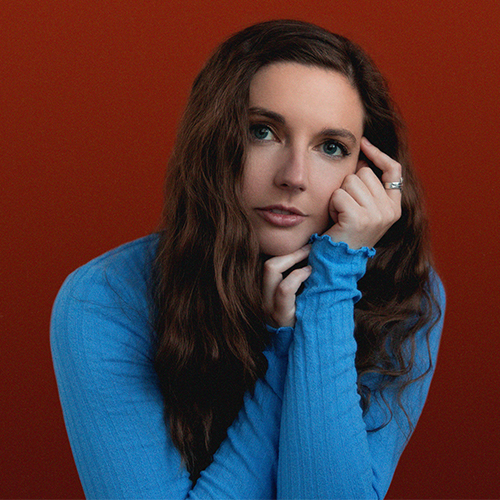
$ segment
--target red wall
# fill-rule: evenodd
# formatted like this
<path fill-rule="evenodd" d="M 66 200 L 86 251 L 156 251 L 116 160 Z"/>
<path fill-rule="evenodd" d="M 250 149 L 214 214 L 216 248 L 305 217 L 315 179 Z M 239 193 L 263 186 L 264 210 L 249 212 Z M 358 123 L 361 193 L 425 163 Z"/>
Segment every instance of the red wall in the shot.
<path fill-rule="evenodd" d="M 288 17 L 312 21 L 353 38 L 366 48 L 386 74 L 410 128 L 413 154 L 427 190 L 437 265 L 448 291 L 448 308 L 440 359 L 426 410 L 400 465 L 389 494 L 390 498 L 500 498 L 498 417 L 495 411 L 499 381 L 497 354 L 500 348 L 498 321 L 499 189 L 500 4 L 497 0 L 339 1 L 256 0 L 234 4 L 234 0 L 112 1 L 5 1 L 1 2 L 0 85 L 0 203 L 2 207 L 0 301 L 2 398 L 0 498 L 75 498 L 83 496 L 66 437 L 50 358 L 48 334 L 51 304 L 66 274 L 111 247 L 151 232 L 159 219 L 164 171 L 176 127 L 191 81 L 214 46 L 230 33 L 259 20 Z"/>

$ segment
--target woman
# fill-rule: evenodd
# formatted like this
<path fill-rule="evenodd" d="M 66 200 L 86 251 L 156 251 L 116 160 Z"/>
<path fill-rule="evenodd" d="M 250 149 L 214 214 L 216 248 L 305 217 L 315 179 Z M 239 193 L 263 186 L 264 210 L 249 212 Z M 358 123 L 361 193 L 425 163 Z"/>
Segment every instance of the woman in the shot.
<path fill-rule="evenodd" d="M 170 162 L 163 224 L 160 233 L 129 243 L 89 263 L 68 277 L 55 304 L 52 322 L 52 349 L 63 409 L 74 456 L 86 494 L 91 497 L 164 498 L 358 498 L 384 497 L 398 460 L 423 407 L 435 363 L 442 324 L 444 293 L 437 275 L 433 273 L 419 186 L 409 160 L 401 121 L 389 97 L 385 81 L 365 53 L 350 41 L 309 24 L 296 21 L 272 21 L 247 28 L 219 46 L 195 81 Z"/>

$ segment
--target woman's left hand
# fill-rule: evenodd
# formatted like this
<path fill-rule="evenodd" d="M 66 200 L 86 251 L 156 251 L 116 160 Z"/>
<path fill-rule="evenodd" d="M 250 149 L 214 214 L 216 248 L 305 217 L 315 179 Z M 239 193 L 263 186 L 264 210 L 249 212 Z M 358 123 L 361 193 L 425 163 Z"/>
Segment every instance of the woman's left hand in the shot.
<path fill-rule="evenodd" d="M 309 276 L 312 270 L 311 266 L 306 266 L 291 270 L 294 266 L 298 265 L 307 258 L 310 252 L 311 246 L 308 244 L 290 254 L 272 257 L 264 263 L 263 276 L 263 297 L 264 307 L 269 324 L 274 327 L 293 327 L 295 323 L 296 299 L 296 295 L 301 285 Z"/>
<path fill-rule="evenodd" d="M 356 173 L 346 176 L 341 187 L 333 193 L 330 202 L 330 214 L 335 224 L 326 233 L 336 242 L 346 242 L 351 249 L 358 249 L 362 247 L 373 247 L 387 231 L 401 216 L 401 191 L 397 189 L 385 189 L 383 185 L 372 170 L 364 162 L 360 160 Z M 361 149 L 369 160 L 383 171 L 382 182 L 397 182 L 401 180 L 402 168 L 400 164 L 378 149 L 363 137 L 361 141 Z"/>

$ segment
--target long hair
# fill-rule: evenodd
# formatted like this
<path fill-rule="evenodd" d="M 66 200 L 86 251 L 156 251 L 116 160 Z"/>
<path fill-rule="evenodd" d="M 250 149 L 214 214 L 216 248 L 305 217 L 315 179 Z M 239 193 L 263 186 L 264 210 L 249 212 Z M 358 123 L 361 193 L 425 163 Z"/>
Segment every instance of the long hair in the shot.
<path fill-rule="evenodd" d="M 155 326 L 158 340 L 155 363 L 165 402 L 166 419 L 173 439 L 194 481 L 209 463 L 242 405 L 245 392 L 252 391 L 258 378 L 265 374 L 268 365 L 262 351 L 270 339 L 265 325 L 261 291 L 261 265 L 258 243 L 242 207 L 240 194 L 242 171 L 248 139 L 248 104 L 250 81 L 260 68 L 276 62 L 292 62 L 325 68 L 344 74 L 360 95 L 365 111 L 364 135 L 376 146 L 402 164 L 405 183 L 402 201 L 402 218 L 389 229 L 377 246 L 377 256 L 370 261 L 365 277 L 358 283 L 363 296 L 355 311 L 359 389 L 364 407 L 369 405 L 370 391 L 362 384 L 363 374 L 375 371 L 392 380 L 410 372 L 414 353 L 404 354 L 403 344 L 411 342 L 419 328 L 430 321 L 435 300 L 429 288 L 430 252 L 419 184 L 411 167 L 401 119 L 389 96 L 387 84 L 373 63 L 361 48 L 345 38 L 313 25 L 298 21 L 269 21 L 252 26 L 232 36 L 215 51 L 195 80 L 180 126 L 168 169 L 162 225 L 155 267 Z"/>

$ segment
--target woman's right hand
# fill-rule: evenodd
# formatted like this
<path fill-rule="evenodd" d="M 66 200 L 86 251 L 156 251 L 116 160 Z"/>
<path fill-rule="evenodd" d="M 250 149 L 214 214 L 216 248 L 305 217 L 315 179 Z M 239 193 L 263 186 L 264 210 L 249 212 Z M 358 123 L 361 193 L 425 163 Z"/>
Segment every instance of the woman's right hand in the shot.
<path fill-rule="evenodd" d="M 363 160 L 359 161 L 356 173 L 346 176 L 341 187 L 332 194 L 330 209 L 330 215 L 335 224 L 325 233 L 335 242 L 345 242 L 351 249 L 358 249 L 362 247 L 373 247 L 393 224 L 401 217 L 401 191 L 397 189 L 384 189 L 384 182 L 399 182 L 402 178 L 402 167 L 399 163 L 370 143 L 364 136 L 361 141 L 361 150 L 382 172 L 381 182 Z"/>
<path fill-rule="evenodd" d="M 311 266 L 307 265 L 293 270 L 288 274 L 285 273 L 294 266 L 308 257 L 311 247 L 309 244 L 290 254 L 270 258 L 264 263 L 263 280 L 263 290 L 264 308 L 270 325 L 277 328 L 282 327 L 292 327 L 295 325 L 296 295 L 301 285 L 309 276 L 312 270 Z"/>

